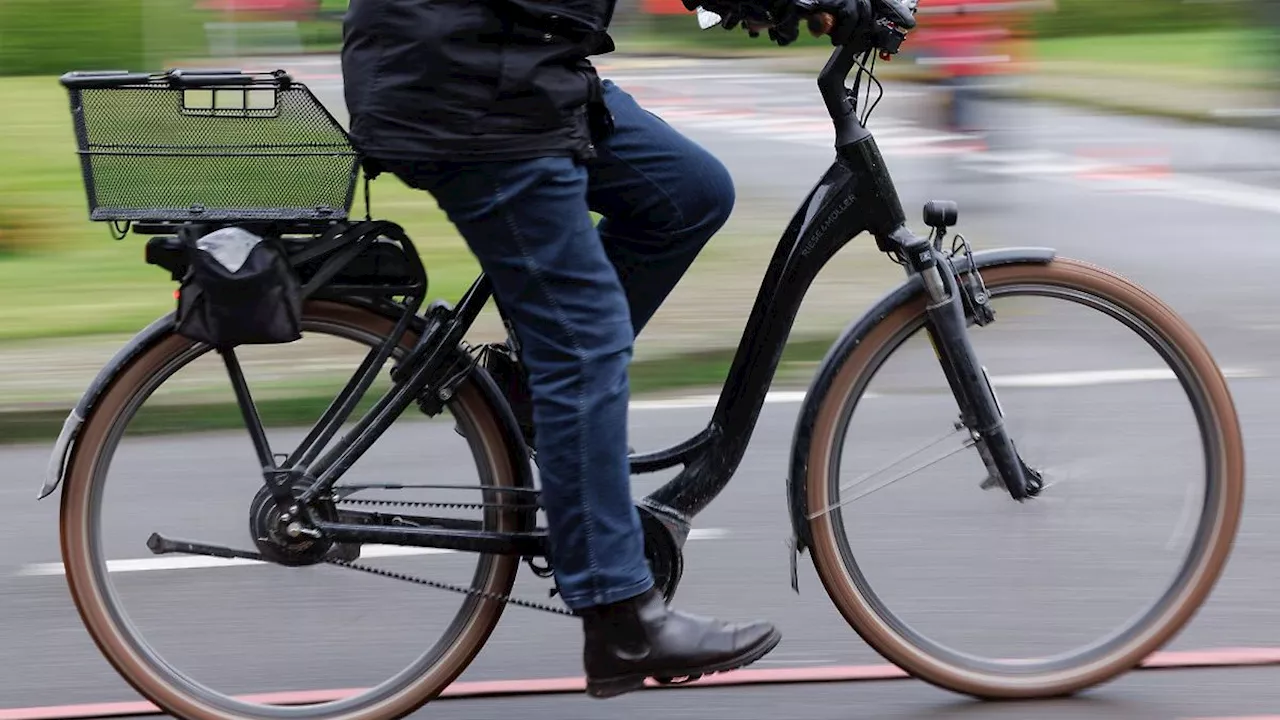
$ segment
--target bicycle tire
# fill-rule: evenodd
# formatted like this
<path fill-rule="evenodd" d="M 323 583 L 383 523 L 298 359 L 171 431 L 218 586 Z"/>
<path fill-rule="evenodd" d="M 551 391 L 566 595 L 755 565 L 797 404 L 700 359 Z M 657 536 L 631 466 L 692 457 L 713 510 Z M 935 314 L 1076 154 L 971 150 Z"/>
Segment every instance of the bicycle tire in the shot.
<path fill-rule="evenodd" d="M 913 677 L 942 688 L 981 699 L 1037 699 L 1067 695 L 1104 683 L 1138 666 L 1144 658 L 1167 643 L 1190 621 L 1218 580 L 1229 557 L 1242 511 L 1244 488 L 1244 450 L 1235 407 L 1225 379 L 1200 338 L 1180 317 L 1152 294 L 1113 272 L 1080 261 L 1058 258 L 1048 264 L 1015 264 L 983 270 L 982 276 L 990 293 L 1018 285 L 1049 285 L 1101 298 L 1137 317 L 1169 345 L 1188 372 L 1183 381 L 1193 384 L 1208 412 L 1207 452 L 1212 450 L 1205 502 L 1217 503 L 1204 549 L 1196 556 L 1188 579 L 1146 627 L 1104 656 L 1084 664 L 1039 674 L 978 672 L 927 652 L 911 642 L 877 610 L 878 601 L 869 601 L 844 563 L 831 512 L 809 519 L 812 560 L 826 592 L 846 621 L 873 649 Z M 828 507 L 843 422 L 881 364 L 906 337 L 907 329 L 924 322 L 925 298 L 920 295 L 886 315 L 860 343 L 832 361 L 833 380 L 818 405 L 812 438 L 807 450 L 809 472 L 804 487 L 810 508 Z"/>
<path fill-rule="evenodd" d="M 109 446 L 112 433 L 122 433 L 120 419 L 146 399 L 136 397 L 146 389 L 149 380 L 196 344 L 173 333 L 134 358 L 118 373 L 85 421 L 81 440 L 69 462 L 60 510 L 60 532 L 63 561 L 72 598 L 83 623 L 104 657 L 137 692 L 168 714 L 187 720 L 276 720 L 284 716 L 298 718 L 297 708 L 257 713 L 236 711 L 220 706 L 214 696 L 189 682 L 174 681 L 174 671 L 157 668 L 164 662 L 146 653 L 103 597 L 103 582 L 95 566 L 91 549 L 93 497 L 102 475 L 102 449 Z M 455 640 L 428 669 L 389 695 L 352 708 L 308 714 L 316 720 L 395 720 L 415 711 L 437 696 L 462 673 L 485 644 L 506 606 L 497 599 L 471 597 L 452 622 Z M 467 420 L 486 456 L 493 487 L 515 487 L 516 475 L 498 413 L 500 398 L 488 377 L 473 373 L 458 386 L 448 405 L 459 410 L 455 417 Z M 303 306 L 303 328 L 342 327 L 383 339 L 392 332 L 394 321 L 372 311 L 339 302 L 312 301 Z M 510 594 L 519 566 L 516 556 L 481 556 L 489 569 L 474 587 L 496 597 Z M 493 511 L 496 530 L 515 531 L 520 516 L 516 511 Z M 401 339 L 399 353 L 410 351 L 418 336 L 412 329 Z"/>

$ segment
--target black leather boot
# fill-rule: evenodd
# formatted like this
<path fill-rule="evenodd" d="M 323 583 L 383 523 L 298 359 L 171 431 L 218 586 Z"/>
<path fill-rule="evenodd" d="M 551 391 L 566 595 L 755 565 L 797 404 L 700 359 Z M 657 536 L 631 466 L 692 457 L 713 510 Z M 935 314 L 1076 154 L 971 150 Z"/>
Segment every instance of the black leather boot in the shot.
<path fill-rule="evenodd" d="M 731 624 L 720 620 L 696 616 L 669 609 L 659 591 L 651 590 L 635 598 L 582 611 L 585 638 L 584 661 L 587 678 L 587 694 L 597 698 L 608 698 L 640 689 L 649 676 L 660 680 L 687 679 L 741 668 L 762 658 L 780 642 L 781 635 L 773 625 L 765 622 Z"/>

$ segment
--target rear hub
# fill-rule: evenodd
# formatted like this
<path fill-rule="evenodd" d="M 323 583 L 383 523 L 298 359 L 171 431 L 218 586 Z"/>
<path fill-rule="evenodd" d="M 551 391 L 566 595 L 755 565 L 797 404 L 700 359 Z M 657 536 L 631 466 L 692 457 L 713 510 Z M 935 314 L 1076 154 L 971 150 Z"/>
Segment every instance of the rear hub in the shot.
<path fill-rule="evenodd" d="M 292 567 L 312 565 L 321 562 L 334 544 L 331 540 L 321 537 L 319 531 L 310 525 L 307 513 L 296 505 L 283 508 L 264 485 L 255 496 L 251 504 L 249 521 L 251 535 L 258 550 L 265 559 L 271 562 Z M 331 498 L 320 498 L 310 503 L 310 511 L 323 520 L 335 522 L 337 515 Z M 291 489 L 293 497 L 299 497 L 310 486 L 310 482 L 298 479 Z"/>

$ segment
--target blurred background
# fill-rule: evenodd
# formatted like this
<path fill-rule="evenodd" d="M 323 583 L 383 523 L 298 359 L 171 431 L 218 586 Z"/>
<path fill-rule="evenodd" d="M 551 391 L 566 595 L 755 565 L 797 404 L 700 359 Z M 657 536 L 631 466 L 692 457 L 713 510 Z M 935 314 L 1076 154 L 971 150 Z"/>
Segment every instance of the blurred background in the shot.
<path fill-rule="evenodd" d="M 1270 184 L 1277 155 L 1258 152 L 1250 134 L 1225 134 L 1227 128 L 1268 129 L 1280 115 L 1280 0 L 924 0 L 919 25 L 899 56 L 875 69 L 889 88 L 872 121 L 888 155 L 901 154 L 895 170 L 909 205 L 931 197 L 963 199 L 970 231 L 998 232 L 1006 220 L 1017 228 L 1020 203 L 1009 190 L 1024 173 L 1153 176 L 1178 167 Z M 135 244 L 110 242 L 103 227 L 88 223 L 65 94 L 55 77 L 68 70 L 117 69 L 149 70 L 193 65 L 288 69 L 313 86 L 322 101 L 345 123 L 338 61 L 346 0 L 3 0 L 0 11 L 0 287 L 0 366 L 67 375 L 37 382 L 28 372 L 0 373 L 0 409 L 53 404 L 55 418 L 113 346 L 171 306 L 170 282 L 165 274 L 143 264 Z M 718 291 L 692 304 L 672 302 L 638 348 L 642 359 L 686 354 L 692 344 L 712 354 L 733 346 L 778 231 L 822 165 L 828 129 L 810 82 L 829 46 L 805 34 L 788 49 L 738 31 L 702 30 L 677 0 L 623 0 L 614 21 L 619 50 L 597 61 L 606 74 L 634 77 L 627 87 L 669 120 L 718 152 L 739 178 L 742 199 L 733 220 L 680 289 L 686 301 L 711 284 Z M 374 194 L 380 212 L 431 238 L 423 247 L 440 293 L 456 299 L 476 268 L 457 235 L 427 199 L 384 177 Z M 823 340 L 848 320 L 848 303 L 878 292 L 894 270 L 861 243 L 848 253 L 849 273 L 834 273 L 802 314 L 797 338 Z M 85 351 L 55 368 L 39 359 L 68 343 Z M 790 168 L 780 175 L 765 171 L 761 158 L 781 159 Z M 804 132 L 778 132 L 790 119 L 807 122 Z M 713 368 L 690 379 L 700 383 L 720 372 Z M 60 366 L 84 362 L 77 376 Z"/>
<path fill-rule="evenodd" d="M 960 229 L 978 250 L 1002 245 L 1044 245 L 1125 273 L 1167 301 L 1201 333 L 1231 380 L 1246 431 L 1251 486 L 1247 514 L 1228 575 L 1175 649 L 1280 648 L 1276 475 L 1280 429 L 1280 310 L 1276 310 L 1280 194 L 1280 0 L 921 0 L 919 22 L 900 55 L 875 67 L 885 93 L 870 120 L 916 230 L 922 202 L 936 197 L 960 202 Z M 0 718 L 23 718 L 3 709 L 137 699 L 99 657 L 78 623 L 57 570 L 56 500 L 33 503 L 53 438 L 86 384 L 128 337 L 173 307 L 173 283 L 166 272 L 143 263 L 143 238 L 111 239 L 107 227 L 89 223 L 66 95 L 56 76 L 71 70 L 228 66 L 291 71 L 345 124 L 338 53 L 346 0 L 0 0 L 0 668 Z M 806 35 L 790 48 L 716 28 L 704 32 L 678 0 L 621 0 L 614 26 L 619 51 L 596 59 L 602 72 L 725 161 L 739 186 L 736 212 L 640 340 L 632 373 L 636 396 L 701 396 L 718 390 L 780 231 L 831 159 L 831 130 L 813 82 L 831 47 Z M 879 662 L 832 611 L 811 571 L 802 567 L 800 601 L 786 588 L 784 478 L 795 406 L 768 407 L 747 464 L 691 557 L 683 597 L 693 609 L 783 619 L 788 644 L 769 660 L 779 666 Z M 1009 711 L 969 704 L 927 688 L 715 691 L 703 704 L 640 698 L 607 713 L 554 699 L 519 710 L 524 717 L 781 717 L 1061 717 L 1168 718 L 1267 716 L 1280 711 L 1275 668 L 1135 676 L 1082 703 L 1042 703 Z M 861 237 L 834 259 L 805 302 L 775 388 L 803 390 L 833 337 L 902 275 Z M 193 433 L 237 428 L 218 367 L 187 376 L 132 465 L 137 482 L 174 480 L 184 473 L 159 469 L 159 461 L 199 458 L 209 479 L 228 447 Z M 373 213 L 403 224 L 417 241 L 437 296 L 455 301 L 475 277 L 476 263 L 431 199 L 384 176 L 373 185 Z M 538 617 L 514 613 L 465 679 L 496 679 L 580 673 L 575 646 Z M 283 427 L 316 408 L 334 375 L 324 348 L 255 362 L 261 380 L 290 378 L 269 400 Z M 245 606 L 266 601 L 252 580 L 198 580 L 164 570 L 138 587 L 180 593 L 171 606 L 150 599 L 152 611 L 192 602 L 213 613 L 239 590 Z M 709 410 L 704 398 L 677 411 L 657 404 L 633 417 L 635 443 L 646 448 L 679 440 L 699 430 Z M 1094 396 L 1063 386 L 1055 389 L 1103 417 L 1096 426 L 1164 440 L 1160 411 L 1127 416 L 1126 394 Z M 226 626 L 206 620 L 204 670 L 234 667 L 269 690 L 272 661 L 242 662 Z M 913 589 L 909 597 L 935 600 L 952 626 L 989 638 L 1013 637 L 999 621 L 985 626 L 953 606 L 953 588 Z M 944 499 L 894 521 L 909 538 L 952 527 Z M 121 517 L 199 517 L 171 511 L 181 494 L 143 499 L 141 490 L 125 502 Z M 487 701 L 425 717 L 506 717 L 515 707 Z M 1094 612 L 1078 603 L 1033 625 L 1054 629 Z M 227 495 L 229 527 L 240 528 L 247 494 Z M 1168 441 L 1152 452 L 1149 468 L 1176 468 Z M 1055 351 L 1096 355 L 1109 348 L 1058 343 Z M 353 682 L 340 668 L 327 678 L 330 688 Z M 374 658 L 380 650 L 356 641 L 357 658 Z M 397 609 L 410 623 L 418 606 L 405 599 Z M 965 577 L 987 577 L 998 568 L 980 566 Z M 499 334 L 490 316 L 477 333 Z M 1074 603 L 1083 589 L 1055 590 Z"/>

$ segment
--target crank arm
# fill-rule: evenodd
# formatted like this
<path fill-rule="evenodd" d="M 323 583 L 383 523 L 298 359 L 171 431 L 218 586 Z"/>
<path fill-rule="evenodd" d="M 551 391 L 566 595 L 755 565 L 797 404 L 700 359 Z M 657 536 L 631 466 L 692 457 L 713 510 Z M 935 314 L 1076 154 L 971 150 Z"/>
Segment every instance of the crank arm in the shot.
<path fill-rule="evenodd" d="M 181 554 L 201 555 L 231 559 L 242 559 L 263 562 L 267 562 L 258 552 L 241 550 L 219 546 L 168 539 L 154 532 L 147 540 L 147 546 L 155 555 L 172 554 L 176 553 Z"/>

